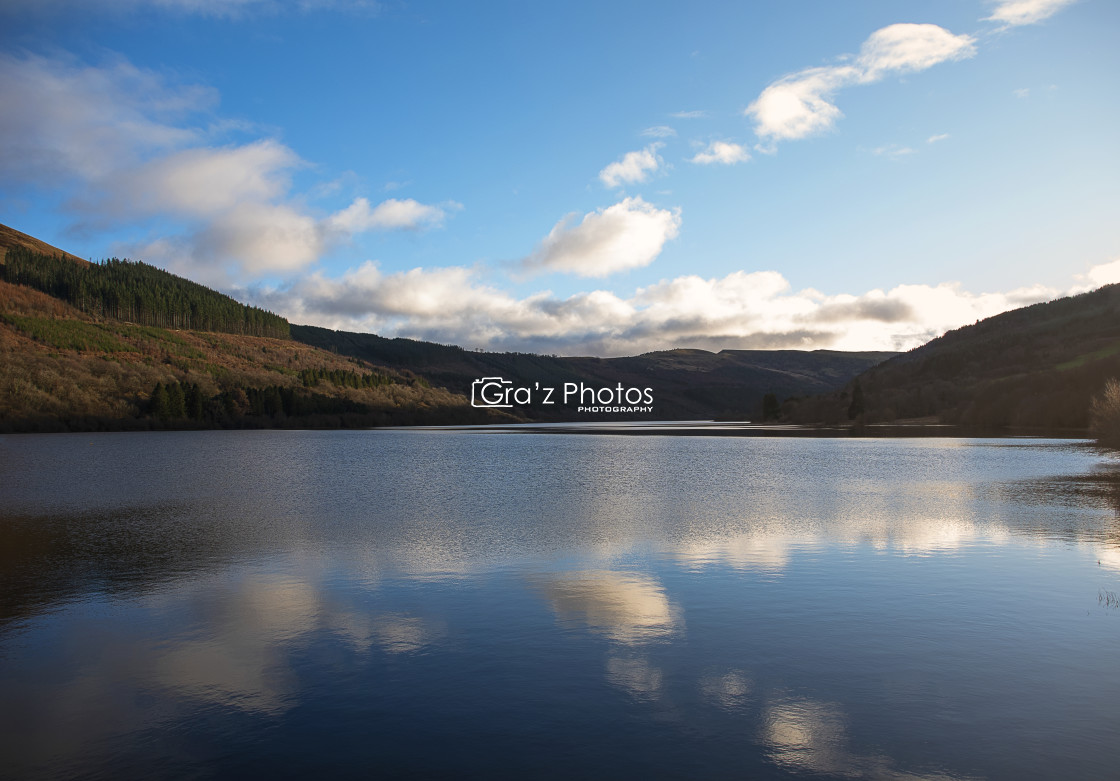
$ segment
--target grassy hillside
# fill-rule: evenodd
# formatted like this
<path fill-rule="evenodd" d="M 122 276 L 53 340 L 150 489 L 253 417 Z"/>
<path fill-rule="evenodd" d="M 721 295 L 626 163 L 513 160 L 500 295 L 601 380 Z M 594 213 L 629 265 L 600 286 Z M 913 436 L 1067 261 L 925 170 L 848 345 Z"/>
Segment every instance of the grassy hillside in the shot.
<path fill-rule="evenodd" d="M 632 357 L 603 359 L 591 357 L 566 358 L 522 353 L 471 352 L 458 347 L 292 324 L 291 333 L 294 340 L 383 365 L 410 368 L 436 384 L 468 395 L 473 379 L 498 375 L 519 384 L 539 383 L 557 388 L 567 381 L 597 387 L 622 385 L 653 389 L 655 418 L 676 419 L 727 417 L 758 419 L 761 415 L 763 395 L 773 392 L 781 398 L 822 393 L 839 389 L 860 372 L 895 354 L 875 352 L 726 350 L 716 353 L 700 350 L 669 350 Z M 528 412 L 541 419 L 563 417 L 572 410 L 535 407 Z"/>
<path fill-rule="evenodd" d="M 985 429 L 1016 427 L 1056 430 L 1087 428 L 1091 398 L 1102 390 L 1108 377 L 1120 377 L 1120 285 L 1110 285 L 1092 292 L 1010 311 L 950 332 L 922 346 L 867 370 L 858 379 L 864 398 L 866 422 L 921 418 Z M 854 381 L 842 392 L 809 401 L 790 411 L 791 418 L 800 422 L 846 419 L 854 388 Z"/>
<path fill-rule="evenodd" d="M 19 247 L 44 255 L 67 258 L 79 265 L 88 265 L 89 261 L 60 249 L 0 223 L 0 263 L 4 262 L 9 249 Z"/>

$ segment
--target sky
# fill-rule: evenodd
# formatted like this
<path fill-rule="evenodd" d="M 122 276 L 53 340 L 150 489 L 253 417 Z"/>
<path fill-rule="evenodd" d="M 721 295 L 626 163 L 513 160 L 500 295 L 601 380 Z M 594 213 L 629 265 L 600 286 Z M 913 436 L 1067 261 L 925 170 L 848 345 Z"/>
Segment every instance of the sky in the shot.
<path fill-rule="evenodd" d="M 488 349 L 609 357 L 673 348 L 903 350 L 1000 311 L 1120 281 L 1120 9 L 1114 0 L 944 0 L 696 2 L 426 2 L 354 0 L 0 0 L 0 222 L 84 257 L 141 259 L 302 323 Z"/>

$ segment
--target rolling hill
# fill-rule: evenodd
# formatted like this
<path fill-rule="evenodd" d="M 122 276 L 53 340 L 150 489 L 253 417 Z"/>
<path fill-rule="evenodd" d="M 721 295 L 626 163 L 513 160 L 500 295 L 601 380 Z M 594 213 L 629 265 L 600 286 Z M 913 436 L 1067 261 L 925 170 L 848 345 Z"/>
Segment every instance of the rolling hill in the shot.
<path fill-rule="evenodd" d="M 1090 402 L 1109 378 L 1120 377 L 1120 285 L 1110 285 L 1087 293 L 1013 310 L 955 330 L 863 372 L 841 392 L 818 397 L 788 408 L 789 419 L 799 422 L 830 422 L 846 420 L 857 380 L 864 398 L 864 417 L 868 424 L 920 418 L 980 430 L 1017 428 L 1053 431 L 1080 431 L 1088 428 Z"/>
<path fill-rule="evenodd" d="M 658 419 L 724 418 L 757 419 L 762 416 L 762 399 L 769 392 L 781 398 L 818 394 L 839 389 L 860 372 L 896 354 L 892 353 L 777 350 L 724 350 L 718 353 L 692 349 L 669 350 L 622 358 L 564 357 L 519 353 L 472 352 L 458 347 L 292 324 L 291 335 L 297 341 L 386 366 L 408 368 L 453 391 L 469 395 L 473 379 L 498 375 L 517 384 L 539 383 L 557 388 L 568 382 L 597 387 L 621 385 L 653 389 Z M 538 419 L 562 419 L 572 410 L 529 407 L 531 415 Z M 627 417 L 613 412 L 611 418 Z M 638 412 L 632 417 L 650 417 Z"/>
<path fill-rule="evenodd" d="M 57 296 L 4 279 L 12 269 L 6 263 L 0 267 L 0 431 L 82 431 L 108 429 L 249 427 L 324 427 L 502 421 L 513 418 L 495 411 L 473 409 L 465 397 L 435 387 L 413 372 L 385 368 L 287 339 L 287 321 L 152 267 L 129 263 L 120 286 L 96 280 L 88 285 L 56 289 Z M 38 271 L 63 271 L 67 285 L 109 265 L 79 262 L 21 233 L 5 227 L 0 236 L 7 262 L 15 256 Z M 190 312 L 216 313 L 213 330 L 164 327 L 148 323 L 169 321 Z M 104 306 L 107 301 L 125 302 L 129 289 L 138 294 L 134 302 L 149 308 L 135 321 L 109 316 L 117 308 Z M 56 273 L 33 274 L 29 281 L 51 288 L 60 279 Z M 253 335 L 247 324 L 272 324 L 272 336 Z M 54 254 L 38 254 L 44 246 Z"/>

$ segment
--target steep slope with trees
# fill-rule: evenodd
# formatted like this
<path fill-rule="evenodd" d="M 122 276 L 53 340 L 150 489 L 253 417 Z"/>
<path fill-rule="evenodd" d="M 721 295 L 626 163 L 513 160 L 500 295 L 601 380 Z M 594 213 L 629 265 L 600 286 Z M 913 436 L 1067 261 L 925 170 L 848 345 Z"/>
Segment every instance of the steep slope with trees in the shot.
<path fill-rule="evenodd" d="M 847 419 L 857 381 L 863 396 L 864 418 L 868 423 L 913 419 L 926 419 L 978 429 L 1030 428 L 1055 431 L 1087 429 L 1092 398 L 1104 389 L 1107 379 L 1120 376 L 1120 285 L 1109 285 L 1094 291 L 1010 311 L 955 330 L 866 371 L 841 392 L 791 405 L 787 415 L 797 422 L 831 422 Z"/>
<path fill-rule="evenodd" d="M 89 314 L 145 325 L 283 338 L 289 337 L 289 326 L 285 319 L 264 310 L 242 304 L 223 294 L 144 263 L 113 258 L 100 263 L 76 263 L 68 256 L 44 254 L 18 245 L 8 248 L 0 272 L 0 279 L 15 284 L 28 286 L 65 301 Z"/>
<path fill-rule="evenodd" d="M 0 226 L 0 431 L 50 431 L 116 429 L 304 426 L 325 427 L 511 420 L 511 416 L 472 408 L 464 396 L 435 388 L 413 372 L 379 366 L 291 341 L 286 320 L 145 264 L 122 261 L 90 263 L 5 226 Z"/>
<path fill-rule="evenodd" d="M 94 317 L 36 290 L 0 281 L 0 431 L 49 431 L 117 429 L 246 427 L 323 427 L 490 422 L 512 418 L 472 408 L 465 397 L 434 387 L 414 373 L 380 367 L 284 339 L 209 332 L 166 329 Z"/>

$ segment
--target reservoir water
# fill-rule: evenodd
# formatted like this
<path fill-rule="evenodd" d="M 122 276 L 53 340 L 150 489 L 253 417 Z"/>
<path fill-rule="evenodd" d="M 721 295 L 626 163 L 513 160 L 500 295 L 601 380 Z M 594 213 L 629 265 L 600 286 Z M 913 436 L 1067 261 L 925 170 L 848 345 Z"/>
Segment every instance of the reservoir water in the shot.
<path fill-rule="evenodd" d="M 1080 441 L 1005 439 L 844 439 L 597 435 L 459 431 L 266 431 L 0 436 L 0 761 L 4 778 L 299 778 L 304 777 L 1105 779 L 1120 766 L 1120 462 Z"/>

